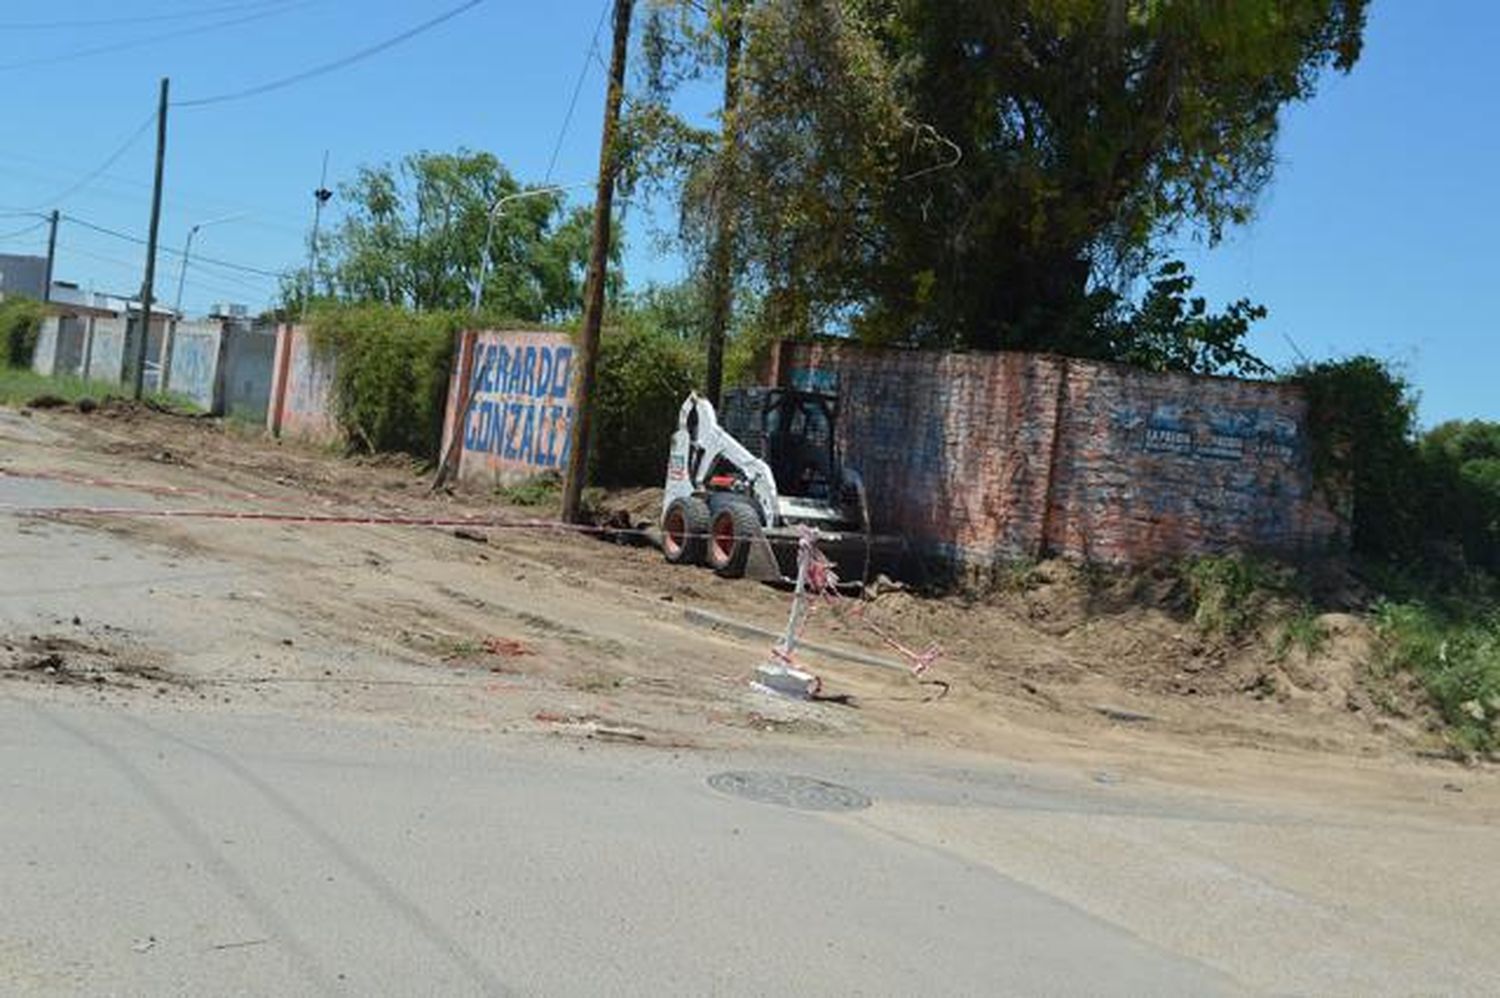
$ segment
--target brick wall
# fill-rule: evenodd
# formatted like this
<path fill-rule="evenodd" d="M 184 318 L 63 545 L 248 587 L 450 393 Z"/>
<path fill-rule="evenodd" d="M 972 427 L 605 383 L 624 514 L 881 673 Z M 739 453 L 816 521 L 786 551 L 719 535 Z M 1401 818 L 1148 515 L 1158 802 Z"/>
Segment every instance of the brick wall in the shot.
<path fill-rule="evenodd" d="M 920 549 L 957 562 L 982 565 L 999 559 L 1060 554 L 1113 563 L 1140 563 L 1172 555 L 1242 550 L 1297 557 L 1322 552 L 1341 543 L 1345 529 L 1313 486 L 1303 435 L 1305 403 L 1297 389 L 1284 385 L 1141 371 L 1123 366 L 1032 354 L 876 350 L 829 343 L 781 344 L 771 376 L 779 384 L 836 391 L 841 402 L 840 441 L 846 461 L 865 478 L 876 530 L 904 534 Z"/>

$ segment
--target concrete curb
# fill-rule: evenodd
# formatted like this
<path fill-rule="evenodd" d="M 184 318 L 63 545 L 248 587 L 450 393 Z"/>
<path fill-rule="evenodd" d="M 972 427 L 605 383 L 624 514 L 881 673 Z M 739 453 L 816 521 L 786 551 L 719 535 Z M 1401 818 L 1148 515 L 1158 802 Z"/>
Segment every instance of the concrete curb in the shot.
<path fill-rule="evenodd" d="M 749 639 L 759 639 L 775 642 L 782 638 L 782 633 L 739 621 L 709 611 L 686 606 L 683 610 L 683 617 L 688 623 L 707 628 L 724 631 L 739 637 Z M 798 648 L 833 659 L 873 666 L 906 674 L 911 672 L 905 666 L 894 661 L 856 651 L 843 649 L 811 642 L 798 642 Z"/>

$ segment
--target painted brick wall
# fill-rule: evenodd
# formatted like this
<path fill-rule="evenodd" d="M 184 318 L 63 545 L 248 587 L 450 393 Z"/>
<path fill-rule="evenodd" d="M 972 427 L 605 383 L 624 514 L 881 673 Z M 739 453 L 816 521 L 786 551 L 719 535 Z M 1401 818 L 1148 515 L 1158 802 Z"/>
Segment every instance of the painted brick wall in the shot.
<path fill-rule="evenodd" d="M 1146 372 L 1121 366 L 1032 354 L 874 350 L 842 345 L 783 343 L 770 378 L 782 384 L 836 391 L 841 402 L 840 442 L 847 460 L 866 479 L 875 529 L 904 534 L 920 549 L 958 562 L 981 565 L 1005 558 L 1060 554 L 1113 563 L 1140 563 L 1172 555 L 1242 550 L 1303 557 L 1341 544 L 1345 529 L 1314 488 L 1302 433 L 1306 403 L 1294 388 L 1275 384 Z"/>

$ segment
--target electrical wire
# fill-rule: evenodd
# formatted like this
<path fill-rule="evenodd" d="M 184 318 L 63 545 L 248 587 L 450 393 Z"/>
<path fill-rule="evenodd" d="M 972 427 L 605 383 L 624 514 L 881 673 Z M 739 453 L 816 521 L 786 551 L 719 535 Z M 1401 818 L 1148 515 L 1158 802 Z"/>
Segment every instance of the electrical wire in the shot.
<path fill-rule="evenodd" d="M 39 202 L 36 207 L 52 206 L 62 202 L 83 190 L 101 176 L 133 147 L 134 145 L 156 120 L 156 114 L 154 110 L 125 140 L 117 149 L 113 152 L 95 169 L 57 195 Z"/>
<path fill-rule="evenodd" d="M 139 245 L 147 245 L 147 240 L 81 219 L 76 216 L 64 213 L 61 217 L 70 222 L 91 230 Z M 219 266 L 227 269 L 245 272 L 267 277 L 280 278 L 284 273 L 204 256 L 195 257 L 202 262 Z M 161 245 L 161 251 L 174 256 L 183 256 L 182 251 Z"/>
<path fill-rule="evenodd" d="M 9 31 L 66 29 L 81 30 L 98 27 L 115 27 L 123 25 L 194 19 L 215 15 L 276 6 L 286 0 L 257 0 L 251 3 L 239 3 L 179 12 L 106 18 L 23 22 L 0 22 L 0 29 Z"/>
<path fill-rule="evenodd" d="M 274 8 L 243 16 L 139 38 L 126 40 L 55 55 L 0 64 L 0 71 L 4 71 L 48 65 L 126 50 L 184 37 L 201 34 L 269 18 L 314 4 L 321 0 L 297 0 L 291 3 L 280 3 Z"/>
<path fill-rule="evenodd" d="M 591 57 L 597 57 L 599 38 L 608 14 L 615 0 L 605 0 L 589 46 L 577 76 L 569 104 L 551 154 L 543 180 L 544 184 L 550 181 L 562 146 L 574 115 Z"/>
<path fill-rule="evenodd" d="M 215 196 L 198 191 L 180 191 L 174 184 L 172 201 L 175 207 L 204 215 L 237 212 L 247 216 L 241 223 L 304 237 L 307 227 L 299 221 L 294 223 L 291 215 L 245 204 L 221 200 Z M 0 159 L 10 159 L 50 169 L 54 172 L 70 169 L 69 165 L 55 160 L 32 156 L 9 149 L 0 149 Z M 149 192 L 153 185 L 148 181 L 112 173 L 101 172 L 98 179 L 112 184 Z M 140 195 L 99 187 L 91 191 L 91 197 L 102 197 L 134 206 L 140 203 Z M 13 212 L 0 210 L 0 217 L 28 215 L 39 215 L 36 211 L 23 211 L 19 209 Z M 0 172 L 7 169 L 0 166 Z"/>
<path fill-rule="evenodd" d="M 485 0 L 467 0 L 460 5 L 385 40 L 341 58 L 304 71 L 240 90 L 203 98 L 173 102 L 173 106 L 185 108 L 198 107 L 243 99 L 284 88 L 346 67 L 380 53 L 431 29 L 481 4 Z"/>
<path fill-rule="evenodd" d="M 60 242 L 58 246 L 60 253 L 64 252 L 122 268 L 133 274 L 138 271 L 142 264 L 141 260 L 128 260 L 86 249 L 70 242 Z M 185 286 L 200 291 L 208 292 L 213 296 L 225 296 L 236 298 L 246 294 L 246 289 L 235 288 L 202 281 L 194 277 L 189 277 L 184 282 Z"/>
<path fill-rule="evenodd" d="M 44 221 L 35 222 L 31 225 L 21 229 L 5 233 L 0 233 L 0 241 L 14 239 L 47 226 L 50 222 Z"/>

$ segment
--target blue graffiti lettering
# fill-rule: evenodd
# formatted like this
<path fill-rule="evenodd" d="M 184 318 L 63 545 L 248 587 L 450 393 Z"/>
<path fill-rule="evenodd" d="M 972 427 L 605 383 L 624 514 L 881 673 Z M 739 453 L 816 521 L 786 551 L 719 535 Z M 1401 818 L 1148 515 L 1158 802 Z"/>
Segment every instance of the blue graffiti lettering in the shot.
<path fill-rule="evenodd" d="M 555 350 L 555 363 L 554 382 L 551 395 L 555 398 L 566 398 L 571 376 L 571 362 L 573 351 L 571 347 L 560 347 Z"/>

